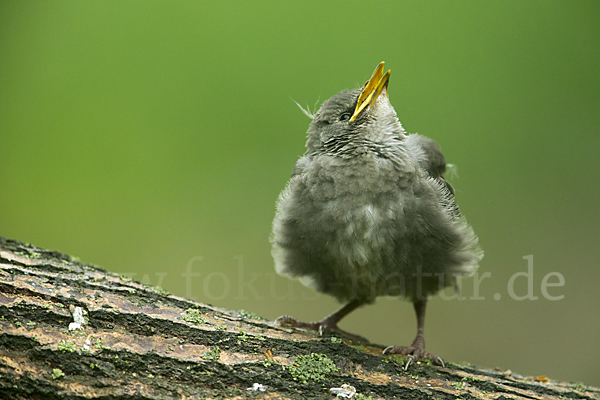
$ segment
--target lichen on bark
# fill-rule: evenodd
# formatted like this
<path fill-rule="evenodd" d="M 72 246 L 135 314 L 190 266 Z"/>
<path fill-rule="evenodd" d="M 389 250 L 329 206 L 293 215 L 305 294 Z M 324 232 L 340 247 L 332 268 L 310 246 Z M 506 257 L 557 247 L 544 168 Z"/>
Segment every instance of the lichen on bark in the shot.
<path fill-rule="evenodd" d="M 166 398 L 209 399 L 247 398 L 260 399 L 330 399 L 334 397 L 330 389 L 351 386 L 356 390 L 356 398 L 389 399 L 394 398 L 489 399 L 507 398 L 592 399 L 600 396 L 597 388 L 527 377 L 461 364 L 448 363 L 447 368 L 420 362 L 403 371 L 404 357 L 382 355 L 382 346 L 292 329 L 280 328 L 250 312 L 226 310 L 178 297 L 106 271 L 63 254 L 0 237 L 0 399 L 48 399 L 115 398 L 162 399 Z M 85 319 L 80 328 L 69 329 L 76 307 L 81 307 Z"/>

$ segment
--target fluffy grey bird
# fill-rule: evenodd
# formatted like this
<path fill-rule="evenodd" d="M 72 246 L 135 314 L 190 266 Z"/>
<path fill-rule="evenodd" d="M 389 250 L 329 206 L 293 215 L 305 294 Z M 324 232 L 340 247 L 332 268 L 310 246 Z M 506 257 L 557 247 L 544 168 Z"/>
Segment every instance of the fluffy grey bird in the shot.
<path fill-rule="evenodd" d="M 332 296 L 347 305 L 318 322 L 302 322 L 288 316 L 277 318 L 280 325 L 314 329 L 321 333 L 333 331 L 348 335 L 337 327 L 338 321 L 358 307 L 373 302 L 379 296 L 401 296 L 413 302 L 417 318 L 417 336 L 410 347 L 389 346 L 383 352 L 410 355 L 406 368 L 422 356 L 442 365 L 442 358 L 425 351 L 424 322 L 427 298 L 447 286 L 454 285 L 457 276 L 474 274 L 483 255 L 476 236 L 455 204 L 453 187 L 442 177 L 447 165 L 438 145 L 434 140 L 415 134 L 406 134 L 388 97 L 389 70 L 384 74 L 382 61 L 362 88 L 342 91 L 323 103 L 322 107 L 314 114 L 308 130 L 307 151 L 296 163 L 290 181 L 279 197 L 271 236 L 272 250 L 277 273 L 298 279 L 305 285 Z"/>

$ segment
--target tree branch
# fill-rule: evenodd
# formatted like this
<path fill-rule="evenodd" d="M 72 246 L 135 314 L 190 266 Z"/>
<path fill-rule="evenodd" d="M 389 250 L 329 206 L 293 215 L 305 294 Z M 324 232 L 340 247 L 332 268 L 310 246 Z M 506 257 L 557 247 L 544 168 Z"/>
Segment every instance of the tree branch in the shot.
<path fill-rule="evenodd" d="M 330 399 L 336 397 L 330 389 L 350 385 L 356 392 L 354 399 L 427 398 L 450 399 L 564 398 L 591 399 L 600 397 L 600 389 L 552 381 L 546 383 L 544 377 L 528 378 L 506 372 L 450 363 L 445 368 L 421 362 L 403 371 L 404 356 L 382 356 L 382 346 L 329 336 L 325 337 L 299 330 L 279 328 L 251 313 L 221 309 L 181 298 L 106 271 L 96 266 L 82 263 L 64 254 L 0 237 L 0 398 L 21 399 L 91 399 L 124 398 L 147 399 L 181 398 Z"/>

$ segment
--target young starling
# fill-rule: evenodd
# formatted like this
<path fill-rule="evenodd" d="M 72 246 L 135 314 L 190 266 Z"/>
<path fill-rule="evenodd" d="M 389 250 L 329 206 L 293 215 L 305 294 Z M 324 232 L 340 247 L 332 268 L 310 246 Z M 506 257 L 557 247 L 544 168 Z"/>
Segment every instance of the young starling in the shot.
<path fill-rule="evenodd" d="M 437 142 L 416 134 L 406 134 L 388 97 L 389 70 L 384 74 L 382 61 L 362 88 L 342 91 L 326 101 L 312 117 L 308 131 L 307 152 L 296 162 L 290 181 L 279 197 L 271 236 L 272 250 L 277 272 L 288 277 L 297 278 L 305 285 L 332 296 L 347 305 L 318 322 L 302 322 L 288 316 L 278 317 L 280 325 L 307 328 L 323 333 L 333 331 L 348 335 L 337 327 L 337 323 L 357 307 L 373 302 L 377 296 L 401 296 L 413 302 L 417 318 L 417 336 L 410 347 L 389 346 L 383 352 L 410 355 L 406 367 L 423 356 L 443 366 L 442 358 L 424 351 L 424 321 L 427 298 L 447 286 L 454 285 L 457 276 L 474 274 L 483 255 L 476 236 L 455 204 L 453 187 L 442 176 L 447 166 Z"/>

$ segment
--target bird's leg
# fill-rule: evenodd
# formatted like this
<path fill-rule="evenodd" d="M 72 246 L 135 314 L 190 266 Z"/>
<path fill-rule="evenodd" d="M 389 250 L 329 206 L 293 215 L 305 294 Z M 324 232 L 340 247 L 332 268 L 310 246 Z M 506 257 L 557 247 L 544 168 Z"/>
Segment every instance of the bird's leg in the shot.
<path fill-rule="evenodd" d="M 395 354 L 410 355 L 410 356 L 404 368 L 406 370 L 413 363 L 417 361 L 421 358 L 427 358 L 438 364 L 444 366 L 443 360 L 439 357 L 425 351 L 424 330 L 425 314 L 427 299 L 417 300 L 413 303 L 417 319 L 417 334 L 413 342 L 410 347 L 390 346 L 383 351 L 384 354 Z"/>
<path fill-rule="evenodd" d="M 337 323 L 344 317 L 364 303 L 358 300 L 353 300 L 338 310 L 326 317 L 321 322 L 303 322 L 287 315 L 277 318 L 276 323 L 280 325 L 280 326 L 291 327 L 305 328 L 317 331 L 321 335 L 322 335 L 328 332 L 336 332 L 352 339 L 365 340 L 359 336 L 348 333 L 338 328 Z"/>

